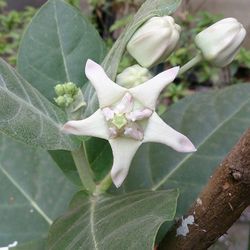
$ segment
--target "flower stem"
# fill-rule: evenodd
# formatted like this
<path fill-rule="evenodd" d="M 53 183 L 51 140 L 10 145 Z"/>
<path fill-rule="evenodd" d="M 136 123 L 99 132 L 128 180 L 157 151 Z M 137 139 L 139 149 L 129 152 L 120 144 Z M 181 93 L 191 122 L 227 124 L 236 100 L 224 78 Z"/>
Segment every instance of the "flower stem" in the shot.
<path fill-rule="evenodd" d="M 84 187 L 88 192 L 92 193 L 95 191 L 96 187 L 96 185 L 94 181 L 93 180 L 93 174 L 89 165 L 89 163 L 87 159 L 83 144 L 79 149 L 71 152 L 78 172 L 82 183 Z"/>
<path fill-rule="evenodd" d="M 104 179 L 99 183 L 100 184 L 96 186 L 95 194 L 97 195 L 103 193 L 105 193 L 112 184 L 112 179 L 110 173 L 108 175 L 107 174 L 105 178 L 104 176 Z"/>
<path fill-rule="evenodd" d="M 202 56 L 201 53 L 198 53 L 196 56 L 184 65 L 181 67 L 178 75 L 180 75 L 184 73 L 193 67 L 197 64 L 202 60 Z"/>

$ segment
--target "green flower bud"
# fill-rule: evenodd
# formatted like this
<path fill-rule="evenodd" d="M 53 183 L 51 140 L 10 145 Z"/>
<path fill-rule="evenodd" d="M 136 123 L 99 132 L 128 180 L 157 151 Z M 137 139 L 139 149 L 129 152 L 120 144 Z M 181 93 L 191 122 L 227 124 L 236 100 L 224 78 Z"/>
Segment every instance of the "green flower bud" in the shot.
<path fill-rule="evenodd" d="M 136 31 L 127 45 L 127 49 L 130 55 L 142 66 L 148 68 L 153 66 L 162 62 L 172 53 L 176 46 L 180 36 L 181 27 L 175 23 L 174 19 L 170 16 L 165 16 L 163 17 L 154 17 L 150 19 L 141 27 Z"/>
<path fill-rule="evenodd" d="M 79 89 L 74 83 L 70 82 L 64 84 L 64 88 L 65 94 L 71 95 L 72 97 L 77 94 L 77 93 Z"/>
<path fill-rule="evenodd" d="M 224 67 L 231 63 L 243 42 L 246 35 L 246 31 L 242 25 L 242 24 L 238 22 L 235 18 L 227 18 L 219 21 L 207 28 L 201 32 L 196 36 L 195 41 L 196 46 L 200 49 L 204 58 L 212 64 L 219 67 Z"/>
<path fill-rule="evenodd" d="M 64 95 L 65 102 L 65 106 L 67 107 L 74 102 L 74 98 L 71 97 L 71 95 L 67 94 Z"/>
<path fill-rule="evenodd" d="M 57 84 L 54 89 L 55 89 L 56 95 L 59 96 L 63 96 L 65 93 L 63 84 Z"/>
<path fill-rule="evenodd" d="M 150 72 L 147 68 L 144 68 L 137 64 L 136 64 L 125 69 L 124 71 L 117 75 L 116 81 L 117 83 L 118 84 L 127 88 L 131 88 L 143 83 L 152 78 L 152 76 Z"/>
<path fill-rule="evenodd" d="M 54 99 L 56 103 L 59 107 L 65 107 L 65 100 L 64 96 L 60 96 L 56 98 L 54 98 Z"/>
<path fill-rule="evenodd" d="M 66 113 L 73 119 L 78 119 L 83 109 L 86 104 L 81 90 L 74 83 L 70 82 L 62 84 L 59 84 L 55 86 L 55 91 L 58 96 L 58 97 L 54 99 L 58 106 L 59 106 L 65 109 Z"/>

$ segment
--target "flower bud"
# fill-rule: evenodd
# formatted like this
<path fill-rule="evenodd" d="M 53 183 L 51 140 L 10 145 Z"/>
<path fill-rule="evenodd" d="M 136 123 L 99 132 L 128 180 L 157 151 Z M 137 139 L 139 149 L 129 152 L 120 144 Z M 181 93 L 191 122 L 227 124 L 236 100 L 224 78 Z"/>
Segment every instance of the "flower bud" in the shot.
<path fill-rule="evenodd" d="M 150 72 L 147 68 L 144 68 L 137 64 L 127 68 L 119 74 L 118 74 L 116 79 L 116 83 L 127 88 L 131 88 L 143 83 L 152 78 L 152 76 Z"/>
<path fill-rule="evenodd" d="M 57 96 L 69 95 L 72 97 L 73 97 L 78 93 L 79 89 L 76 85 L 77 84 L 75 84 L 71 82 L 66 82 L 68 83 L 61 84 L 57 84 L 55 87 L 55 91 Z"/>
<path fill-rule="evenodd" d="M 78 90 L 78 88 L 74 83 L 70 82 L 66 83 L 64 85 L 65 94 L 67 94 L 73 97 L 73 96 L 77 94 Z"/>
<path fill-rule="evenodd" d="M 65 101 L 65 106 L 67 107 L 73 103 L 74 101 L 74 100 L 71 95 L 67 94 L 64 95 Z"/>
<path fill-rule="evenodd" d="M 60 96 L 56 98 L 54 98 L 54 99 L 56 103 L 59 107 L 65 107 L 65 100 L 64 96 Z"/>
<path fill-rule="evenodd" d="M 246 35 L 246 31 L 242 25 L 242 24 L 238 22 L 235 18 L 227 18 L 219 21 L 204 30 L 198 34 L 195 39 L 196 46 L 200 49 L 204 58 L 209 61 L 216 66 L 220 67 L 224 67 L 231 63 L 243 42 Z"/>
<path fill-rule="evenodd" d="M 62 96 L 66 93 L 65 92 L 63 84 L 57 84 L 54 89 L 55 89 L 55 92 L 57 96 Z"/>
<path fill-rule="evenodd" d="M 55 90 L 57 97 L 55 98 L 54 99 L 58 106 L 63 107 L 61 108 L 66 108 L 70 109 L 70 112 L 75 112 L 86 104 L 84 101 L 82 93 L 80 89 L 74 83 L 70 82 L 62 84 L 58 84 L 55 86 Z"/>
<path fill-rule="evenodd" d="M 176 24 L 173 18 L 169 16 L 165 16 L 163 17 L 154 17 L 150 19 L 141 27 L 136 31 L 127 45 L 127 49 L 131 56 L 141 65 L 148 68 L 152 66 L 160 63 L 163 61 L 172 53 L 176 46 L 179 39 L 181 30 L 180 26 Z"/>

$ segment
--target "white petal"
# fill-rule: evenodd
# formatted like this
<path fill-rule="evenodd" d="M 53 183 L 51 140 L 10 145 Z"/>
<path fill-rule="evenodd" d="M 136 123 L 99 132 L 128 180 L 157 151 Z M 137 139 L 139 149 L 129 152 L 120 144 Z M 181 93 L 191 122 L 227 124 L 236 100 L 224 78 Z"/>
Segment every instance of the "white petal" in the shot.
<path fill-rule="evenodd" d="M 94 87 L 97 93 L 98 98 L 100 107 L 102 108 L 110 105 L 116 102 L 123 97 L 126 92 L 128 90 L 124 88 L 113 82 L 106 74 L 101 66 L 93 61 L 89 59 L 88 60 L 85 69 L 85 73 L 87 77 L 90 81 Z"/>
<path fill-rule="evenodd" d="M 104 116 L 101 110 L 99 108 L 96 112 L 86 119 L 73 121 L 69 121 L 63 126 L 62 131 L 66 133 L 77 135 L 92 136 L 107 139 L 109 138 L 109 134 L 107 124 L 105 120 Z"/>
<path fill-rule="evenodd" d="M 111 175 L 113 182 L 117 188 L 121 186 L 126 177 L 128 173 L 131 162 L 137 150 L 142 143 L 142 142 L 131 139 L 123 138 L 115 138 L 117 139 L 113 139 L 109 140 L 113 153 L 113 164 L 111 172 Z"/>
<path fill-rule="evenodd" d="M 149 119 L 144 136 L 144 138 L 143 142 L 157 142 L 165 144 L 169 146 L 179 152 L 195 152 L 196 150 L 195 146 L 192 143 L 188 138 L 175 130 L 169 126 L 154 112 L 152 116 Z"/>
<path fill-rule="evenodd" d="M 115 110 L 115 112 L 119 114 L 123 114 L 131 111 L 133 107 L 133 98 L 131 94 L 130 93 L 126 93 L 120 102 L 116 105 Z"/>
<path fill-rule="evenodd" d="M 129 89 L 129 91 L 133 96 L 135 98 L 140 101 L 143 105 L 153 110 L 155 109 L 157 99 L 160 93 L 165 86 L 172 82 L 176 77 L 179 71 L 179 67 L 175 67 L 161 73 L 157 75 L 153 78 L 144 83 L 133 88 Z"/>

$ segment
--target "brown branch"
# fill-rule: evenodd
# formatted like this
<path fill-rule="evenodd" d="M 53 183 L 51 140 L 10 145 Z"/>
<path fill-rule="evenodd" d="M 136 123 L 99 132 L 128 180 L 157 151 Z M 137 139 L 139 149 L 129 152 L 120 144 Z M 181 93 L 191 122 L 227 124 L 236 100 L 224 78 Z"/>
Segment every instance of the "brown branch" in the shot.
<path fill-rule="evenodd" d="M 183 219 L 179 220 L 173 227 L 165 237 L 159 246 L 159 250 L 202 250 L 206 249 L 211 245 L 230 228 L 230 227 L 239 217 L 244 210 L 250 203 L 250 129 L 248 129 L 231 151 L 216 170 L 206 187 L 203 190 L 185 218 L 189 218 L 190 225 L 188 225 L 188 231 L 186 236 L 180 235 L 177 236 L 177 230 L 182 225 Z M 195 221 L 192 223 L 192 218 Z"/>

